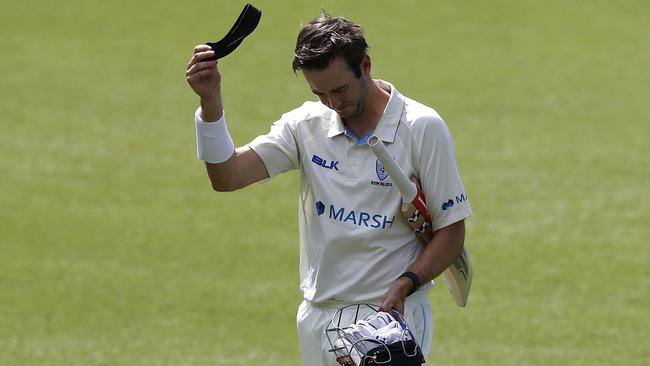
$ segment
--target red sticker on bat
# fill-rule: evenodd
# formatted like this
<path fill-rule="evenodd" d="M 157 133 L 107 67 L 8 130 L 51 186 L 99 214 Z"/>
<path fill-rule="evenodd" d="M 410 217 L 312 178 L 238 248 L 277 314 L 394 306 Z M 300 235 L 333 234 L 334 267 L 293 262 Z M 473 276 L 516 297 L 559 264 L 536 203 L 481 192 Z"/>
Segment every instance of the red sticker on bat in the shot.
<path fill-rule="evenodd" d="M 421 191 L 418 190 L 417 194 L 412 203 L 420 212 L 428 223 L 431 224 L 431 220 L 430 216 L 426 207 L 426 199 Z"/>

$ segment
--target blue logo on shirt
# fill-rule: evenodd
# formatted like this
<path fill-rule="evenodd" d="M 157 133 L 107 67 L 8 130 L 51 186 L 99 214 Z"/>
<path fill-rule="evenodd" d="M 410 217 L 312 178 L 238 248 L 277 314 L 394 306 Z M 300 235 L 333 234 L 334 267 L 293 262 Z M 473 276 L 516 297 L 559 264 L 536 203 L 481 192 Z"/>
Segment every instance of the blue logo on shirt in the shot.
<path fill-rule="evenodd" d="M 329 219 L 343 222 L 356 226 L 362 226 L 375 229 L 382 229 L 391 228 L 396 216 L 391 217 L 381 214 L 375 214 L 362 211 L 356 211 L 351 209 L 347 209 L 343 207 L 338 208 L 333 205 L 329 205 L 328 216 Z M 316 209 L 318 217 L 325 214 L 326 206 L 323 202 L 319 201 L 316 204 Z"/>
<path fill-rule="evenodd" d="M 448 209 L 449 208 L 453 207 L 454 203 L 451 199 L 444 203 L 443 203 L 441 208 L 443 211 Z"/>
<path fill-rule="evenodd" d="M 376 170 L 377 176 L 381 182 L 382 181 L 385 180 L 389 175 L 388 171 L 387 170 L 383 165 L 379 159 L 377 159 L 376 162 Z"/>
<path fill-rule="evenodd" d="M 462 195 L 456 196 L 455 197 L 455 202 L 456 204 L 460 204 L 467 201 L 467 197 L 465 193 L 460 194 Z M 454 206 L 454 201 L 453 199 L 449 199 L 448 201 L 443 203 L 441 207 L 443 211 L 448 209 Z"/>
<path fill-rule="evenodd" d="M 325 205 L 320 201 L 319 201 L 317 202 L 316 203 L 316 207 L 318 216 L 322 215 L 323 214 L 325 209 Z"/>
<path fill-rule="evenodd" d="M 339 162 L 339 161 L 328 161 L 314 154 L 311 161 L 315 164 L 324 168 L 330 169 L 331 170 L 333 169 L 338 171 L 339 170 L 337 166 Z"/>

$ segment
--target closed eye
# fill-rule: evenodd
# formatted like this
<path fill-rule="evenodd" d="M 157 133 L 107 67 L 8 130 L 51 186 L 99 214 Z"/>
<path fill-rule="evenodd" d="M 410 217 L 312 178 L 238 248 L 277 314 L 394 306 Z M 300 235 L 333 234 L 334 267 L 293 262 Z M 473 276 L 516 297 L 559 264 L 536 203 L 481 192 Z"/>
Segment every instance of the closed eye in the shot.
<path fill-rule="evenodd" d="M 349 88 L 347 84 L 342 86 L 341 86 L 329 92 L 332 94 L 336 93 L 336 94 L 344 92 L 348 90 Z M 312 89 L 312 93 L 318 96 L 324 96 L 327 94 L 316 90 L 314 90 Z"/>
<path fill-rule="evenodd" d="M 347 87 L 349 86 L 345 85 L 332 91 L 332 93 L 340 93 L 345 91 L 349 88 Z"/>

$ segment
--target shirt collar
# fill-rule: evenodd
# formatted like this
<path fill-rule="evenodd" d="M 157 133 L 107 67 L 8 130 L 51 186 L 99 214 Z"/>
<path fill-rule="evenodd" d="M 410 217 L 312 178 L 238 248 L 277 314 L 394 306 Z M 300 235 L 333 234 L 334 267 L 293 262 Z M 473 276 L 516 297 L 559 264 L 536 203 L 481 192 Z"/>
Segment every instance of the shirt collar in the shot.
<path fill-rule="evenodd" d="M 374 135 L 378 136 L 382 141 L 391 143 L 394 142 L 395 137 L 405 102 L 403 97 L 392 84 L 389 83 L 382 80 L 378 80 L 390 87 L 390 95 L 389 100 L 383 113 L 374 131 Z M 330 138 L 341 134 L 345 134 L 347 130 L 339 114 L 332 110 L 327 137 Z"/>

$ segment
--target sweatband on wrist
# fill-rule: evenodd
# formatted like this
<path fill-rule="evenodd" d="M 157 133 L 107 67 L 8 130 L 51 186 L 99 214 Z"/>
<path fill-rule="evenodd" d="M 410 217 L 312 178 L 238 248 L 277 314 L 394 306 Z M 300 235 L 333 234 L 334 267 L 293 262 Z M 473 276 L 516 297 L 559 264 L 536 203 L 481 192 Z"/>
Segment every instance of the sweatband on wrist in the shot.
<path fill-rule="evenodd" d="M 198 108 L 195 114 L 196 137 L 197 145 L 197 159 L 205 161 L 209 163 L 221 163 L 227 160 L 233 155 L 235 147 L 226 125 L 225 115 L 221 117 L 218 121 L 212 122 L 204 122 L 201 118 L 201 108 Z"/>
<path fill-rule="evenodd" d="M 406 277 L 410 279 L 412 283 L 412 287 L 407 296 L 409 296 L 418 290 L 421 285 L 420 279 L 418 277 L 414 272 L 410 272 L 409 271 L 405 272 L 401 275 L 398 278 Z"/>

